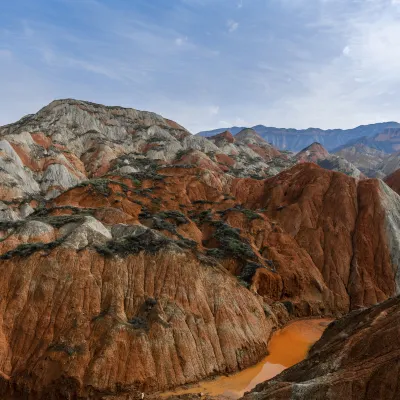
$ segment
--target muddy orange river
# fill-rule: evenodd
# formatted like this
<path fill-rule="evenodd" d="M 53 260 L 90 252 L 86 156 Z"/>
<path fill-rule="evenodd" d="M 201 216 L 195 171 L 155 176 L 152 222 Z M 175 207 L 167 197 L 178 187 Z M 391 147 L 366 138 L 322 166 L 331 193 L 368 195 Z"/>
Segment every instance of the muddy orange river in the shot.
<path fill-rule="evenodd" d="M 287 368 L 303 360 L 306 356 L 311 345 L 315 343 L 321 336 L 323 332 L 331 320 L 325 319 L 319 319 L 315 320 L 303 320 L 292 322 L 282 329 L 274 333 L 269 343 L 268 347 L 269 355 L 256 365 L 231 376 L 223 376 L 210 381 L 201 382 L 187 389 L 178 389 L 172 392 L 164 393 L 161 397 L 167 397 L 173 395 L 179 395 L 193 393 L 202 393 L 214 396 L 219 395 L 223 395 L 232 399 L 237 399 L 260 383 L 264 381 L 272 378 Z"/>

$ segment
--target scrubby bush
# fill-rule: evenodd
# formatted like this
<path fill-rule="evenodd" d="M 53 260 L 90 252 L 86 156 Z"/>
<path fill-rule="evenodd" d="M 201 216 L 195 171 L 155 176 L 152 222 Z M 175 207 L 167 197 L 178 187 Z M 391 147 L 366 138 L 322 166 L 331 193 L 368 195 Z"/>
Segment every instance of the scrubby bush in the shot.
<path fill-rule="evenodd" d="M 253 262 L 248 262 L 242 269 L 242 270 L 239 276 L 240 279 L 246 282 L 251 283 L 254 275 L 259 268 L 265 268 L 261 265 Z"/>
<path fill-rule="evenodd" d="M 213 236 L 217 239 L 221 245 L 222 250 L 224 251 L 226 255 L 236 257 L 242 259 L 255 259 L 256 257 L 250 245 L 240 235 L 240 230 L 236 228 L 233 228 L 224 221 L 214 221 L 213 224 L 216 229 Z"/>

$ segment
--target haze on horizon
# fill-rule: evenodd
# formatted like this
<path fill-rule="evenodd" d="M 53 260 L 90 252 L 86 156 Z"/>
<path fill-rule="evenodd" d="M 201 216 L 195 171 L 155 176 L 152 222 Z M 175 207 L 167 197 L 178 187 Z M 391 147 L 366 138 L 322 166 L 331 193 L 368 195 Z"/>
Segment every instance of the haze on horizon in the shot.
<path fill-rule="evenodd" d="M 0 16 L 0 125 L 16 121 L 25 114 L 37 112 L 40 108 L 57 98 L 73 98 L 152 111 L 177 121 L 193 132 L 236 125 L 243 126 L 263 125 L 292 128 L 350 128 L 358 125 L 399 119 L 400 99 L 397 94 L 400 84 L 400 0 L 237 0 L 136 0 L 132 2 L 116 0 L 18 0 L 13 2 L 4 2 Z"/>

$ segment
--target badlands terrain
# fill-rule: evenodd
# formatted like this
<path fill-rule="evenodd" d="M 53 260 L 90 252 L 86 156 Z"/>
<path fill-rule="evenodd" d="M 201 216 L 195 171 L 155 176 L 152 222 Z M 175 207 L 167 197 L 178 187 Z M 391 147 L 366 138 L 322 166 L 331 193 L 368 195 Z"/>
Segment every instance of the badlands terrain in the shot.
<path fill-rule="evenodd" d="M 397 399 L 399 382 L 400 284 L 399 260 L 400 256 L 400 179 L 394 154 L 387 147 L 376 150 L 381 160 L 369 164 L 345 155 L 362 146 L 354 143 L 332 155 L 320 143 L 308 143 L 297 154 L 272 146 L 253 129 L 242 129 L 238 132 L 222 131 L 210 136 L 193 135 L 177 123 L 153 113 L 68 99 L 55 101 L 36 113 L 0 129 L 0 394 L 3 399 L 130 399 L 153 396 L 174 388 L 245 369 L 265 358 L 271 333 L 298 318 L 335 318 L 305 360 L 245 395 L 245 399 Z M 387 139 L 393 144 L 398 133 L 395 127 L 367 128 L 372 141 Z M 392 155 L 393 161 L 389 170 L 381 166 Z M 374 169 L 383 180 L 369 177 Z"/>

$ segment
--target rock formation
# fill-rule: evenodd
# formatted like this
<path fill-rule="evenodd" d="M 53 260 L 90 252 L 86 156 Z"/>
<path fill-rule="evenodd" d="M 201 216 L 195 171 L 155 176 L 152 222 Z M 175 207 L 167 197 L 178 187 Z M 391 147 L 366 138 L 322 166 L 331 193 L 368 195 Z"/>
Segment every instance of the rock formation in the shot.
<path fill-rule="evenodd" d="M 244 396 L 242 400 L 273 400 L 306 399 L 320 400 L 353 399 L 364 400 L 387 399 L 398 399 L 398 393 L 400 358 L 400 298 L 396 297 L 369 309 L 355 311 L 337 321 L 331 323 L 319 341 L 312 347 L 306 360 L 285 371 L 272 380 L 259 385 L 250 393 Z"/>

